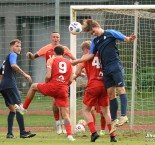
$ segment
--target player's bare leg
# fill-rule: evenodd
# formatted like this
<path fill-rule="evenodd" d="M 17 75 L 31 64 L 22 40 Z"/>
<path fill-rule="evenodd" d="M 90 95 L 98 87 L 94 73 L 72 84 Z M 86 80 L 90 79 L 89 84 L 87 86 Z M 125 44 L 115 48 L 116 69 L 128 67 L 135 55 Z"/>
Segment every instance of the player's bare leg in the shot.
<path fill-rule="evenodd" d="M 71 141 L 74 141 L 75 140 L 72 135 L 71 122 L 70 123 L 69 112 L 69 108 L 67 107 L 60 107 L 60 110 L 62 114 L 63 120 L 64 118 L 64 123 L 66 130 L 67 134 L 67 138 Z"/>
<path fill-rule="evenodd" d="M 100 136 L 104 136 L 105 134 L 106 122 L 102 112 L 100 112 L 100 126 L 101 124 Z"/>
<path fill-rule="evenodd" d="M 56 128 L 56 130 L 57 134 L 61 134 L 62 132 L 61 124 L 60 119 L 59 109 L 56 105 L 55 99 L 52 97 L 52 108 L 55 120 L 56 124 L 55 122 Z"/>
<path fill-rule="evenodd" d="M 87 106 L 83 103 L 82 109 L 84 117 L 84 118 L 86 121 L 89 129 L 92 134 L 91 137 L 91 142 L 95 142 L 95 141 L 99 136 L 97 133 L 96 127 L 94 123 L 93 117 L 91 113 L 91 111 L 92 107 Z"/>

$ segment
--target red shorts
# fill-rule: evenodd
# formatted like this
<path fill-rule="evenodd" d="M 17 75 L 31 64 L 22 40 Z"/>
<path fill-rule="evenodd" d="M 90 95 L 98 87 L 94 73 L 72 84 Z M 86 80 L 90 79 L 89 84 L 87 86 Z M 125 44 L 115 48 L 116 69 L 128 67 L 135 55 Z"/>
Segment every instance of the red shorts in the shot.
<path fill-rule="evenodd" d="M 109 106 L 109 99 L 106 91 L 104 87 L 102 86 L 98 86 L 100 87 L 96 87 L 85 91 L 84 97 L 83 99 L 83 103 L 88 106 L 102 106 L 104 107 Z"/>
<path fill-rule="evenodd" d="M 68 89 L 67 87 L 63 87 L 59 88 L 61 87 L 56 87 L 55 85 L 50 83 L 51 84 L 45 83 L 38 83 L 37 87 L 40 93 L 41 93 L 46 96 L 49 96 L 54 97 L 56 104 L 57 107 L 68 107 L 69 103 L 68 105 Z"/>

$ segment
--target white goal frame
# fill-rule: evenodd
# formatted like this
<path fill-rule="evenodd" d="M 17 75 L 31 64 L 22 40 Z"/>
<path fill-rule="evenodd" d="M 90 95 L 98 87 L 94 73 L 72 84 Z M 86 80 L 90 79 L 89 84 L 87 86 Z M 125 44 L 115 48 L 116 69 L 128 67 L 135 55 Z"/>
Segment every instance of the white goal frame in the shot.
<path fill-rule="evenodd" d="M 70 23 L 76 21 L 76 12 L 79 11 L 83 11 L 108 10 L 119 10 L 117 11 L 124 10 L 133 10 L 135 11 L 134 34 L 137 35 L 138 25 L 138 17 L 136 13 L 136 10 L 155 10 L 155 5 L 138 5 L 134 4 L 136 5 L 74 5 L 70 6 Z M 132 94 L 131 107 L 131 116 L 130 125 L 130 129 L 134 129 L 134 109 L 135 91 L 135 87 L 136 69 L 137 51 L 137 38 L 134 42 L 133 47 L 134 45 L 133 56 L 133 64 L 132 81 L 132 91 L 131 96 Z M 74 132 L 76 124 L 76 82 L 73 82 L 71 86 L 70 93 L 70 114 L 73 131 Z M 76 56 L 76 35 L 74 35 L 70 34 L 70 48 L 72 53 Z"/>

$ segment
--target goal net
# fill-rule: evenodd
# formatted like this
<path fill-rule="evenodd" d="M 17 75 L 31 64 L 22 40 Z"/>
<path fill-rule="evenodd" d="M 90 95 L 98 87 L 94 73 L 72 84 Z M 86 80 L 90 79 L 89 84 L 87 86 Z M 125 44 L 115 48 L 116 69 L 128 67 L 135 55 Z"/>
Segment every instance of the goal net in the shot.
<path fill-rule="evenodd" d="M 128 98 L 128 115 L 130 123 L 123 128 L 127 128 L 134 129 L 153 129 L 155 126 L 154 119 L 155 121 L 155 58 L 155 6 L 147 5 L 99 5 L 94 6 L 92 5 L 87 5 L 85 6 L 71 6 L 70 8 L 71 22 L 76 21 L 81 23 L 85 19 L 93 19 L 100 23 L 103 29 L 114 29 L 119 31 L 128 36 L 133 33 L 137 36 L 134 44 L 128 44 L 123 42 L 117 41 L 117 46 L 119 50 L 121 60 L 122 60 L 125 70 L 126 89 Z M 73 91 L 71 98 L 73 100 L 71 106 L 73 110 L 76 108 L 76 114 L 80 113 L 81 109 L 82 99 L 84 89 L 86 80 L 80 77 L 74 85 L 73 83 L 72 89 L 76 89 L 77 94 Z M 70 35 L 70 47 L 75 54 L 77 54 L 77 58 L 81 57 L 82 53 L 80 49 L 80 45 L 83 41 L 87 40 L 91 40 L 93 38 L 87 33 L 81 32 L 78 36 Z M 73 119 L 78 118 L 78 114 L 75 118 L 75 112 L 72 110 Z M 72 120 L 74 125 L 77 120 Z M 120 116 L 120 112 L 118 112 L 118 116 Z M 75 95 L 77 102 L 75 102 Z M 119 97 L 117 93 L 118 99 L 119 101 Z"/>

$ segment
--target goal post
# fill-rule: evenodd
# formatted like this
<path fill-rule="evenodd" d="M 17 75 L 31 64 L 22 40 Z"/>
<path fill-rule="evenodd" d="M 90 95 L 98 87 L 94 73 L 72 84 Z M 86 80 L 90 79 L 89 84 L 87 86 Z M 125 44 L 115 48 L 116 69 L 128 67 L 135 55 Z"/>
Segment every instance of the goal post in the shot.
<path fill-rule="evenodd" d="M 94 19 L 99 22 L 104 29 L 114 29 L 119 31 L 128 36 L 133 33 L 136 35 L 136 39 L 133 44 L 127 44 L 123 42 L 117 42 L 118 47 L 120 50 L 120 57 L 122 61 L 125 68 L 125 75 L 127 92 L 129 104 L 128 110 L 130 119 L 130 129 L 134 129 L 135 124 L 136 126 L 144 125 L 155 125 L 152 120 L 150 121 L 146 120 L 149 118 L 153 118 L 152 113 L 150 113 L 155 111 L 155 107 L 153 107 L 155 104 L 153 96 L 155 95 L 154 89 L 155 81 L 155 74 L 154 76 L 155 68 L 155 49 L 154 51 L 155 45 L 155 5 L 71 5 L 70 8 L 70 23 L 74 21 L 82 22 L 84 18 L 85 19 L 89 18 Z M 77 55 L 77 59 L 82 54 L 80 48 L 79 50 L 79 45 L 84 41 L 88 39 L 92 39 L 92 37 L 88 34 L 82 32 L 77 36 L 70 34 L 70 48 L 73 53 Z M 71 95 L 70 99 L 71 105 L 71 114 L 73 129 L 76 123 L 76 119 L 75 112 L 78 112 L 80 110 L 73 111 L 73 109 L 77 109 L 77 105 L 75 100 L 79 100 L 76 97 L 77 93 L 74 92 L 78 86 L 78 82 L 77 85 L 73 84 L 70 91 Z M 148 128 L 140 127 L 143 129 L 147 129 Z M 149 105 L 147 104 L 151 104 L 151 108 Z M 146 103 L 145 101 L 149 101 Z M 137 122 L 140 121 L 140 123 Z"/>

